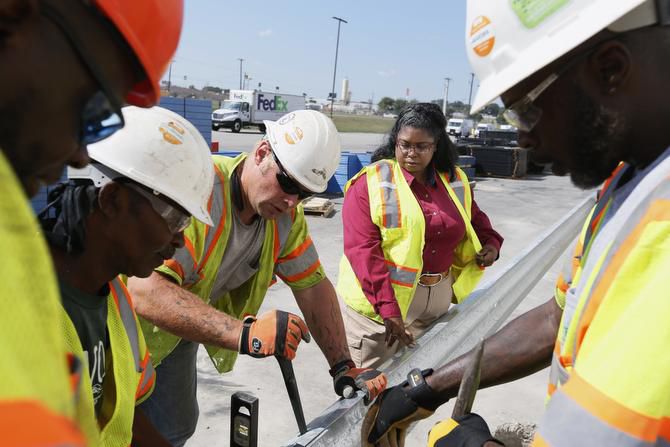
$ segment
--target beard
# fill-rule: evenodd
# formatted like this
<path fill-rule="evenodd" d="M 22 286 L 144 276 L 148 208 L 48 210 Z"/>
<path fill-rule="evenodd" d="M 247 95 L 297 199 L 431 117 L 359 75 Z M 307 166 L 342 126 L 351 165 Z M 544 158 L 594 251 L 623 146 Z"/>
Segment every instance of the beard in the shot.
<path fill-rule="evenodd" d="M 571 180 L 578 188 L 587 189 L 596 187 L 607 179 L 622 159 L 624 143 L 629 127 L 622 112 L 610 109 L 598 104 L 582 89 L 575 84 L 573 90 L 575 109 L 571 147 L 575 162 L 570 169 Z"/>

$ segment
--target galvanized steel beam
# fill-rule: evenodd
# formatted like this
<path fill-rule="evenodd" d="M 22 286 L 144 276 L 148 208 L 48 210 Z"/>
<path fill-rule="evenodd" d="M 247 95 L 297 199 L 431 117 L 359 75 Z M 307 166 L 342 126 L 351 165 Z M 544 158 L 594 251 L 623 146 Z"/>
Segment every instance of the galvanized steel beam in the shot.
<path fill-rule="evenodd" d="M 418 340 L 416 348 L 399 353 L 383 368 L 389 379 L 389 384 L 399 384 L 413 367 L 437 367 L 473 348 L 480 340 L 495 332 L 544 275 L 575 238 L 594 203 L 594 198 L 586 198 L 560 221 L 541 235 L 502 270 L 490 278 L 477 289 L 466 302 L 454 307 L 425 334 Z M 306 433 L 287 442 L 285 446 L 331 447 L 336 446 L 348 447 L 360 444 L 361 423 L 367 411 L 360 392 L 356 398 L 338 400 L 308 424 Z"/>

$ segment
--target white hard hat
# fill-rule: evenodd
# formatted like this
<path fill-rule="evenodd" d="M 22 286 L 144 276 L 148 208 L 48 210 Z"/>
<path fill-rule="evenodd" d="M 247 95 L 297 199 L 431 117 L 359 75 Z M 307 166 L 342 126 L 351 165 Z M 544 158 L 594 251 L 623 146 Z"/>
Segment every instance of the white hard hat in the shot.
<path fill-rule="evenodd" d="M 127 106 L 122 109 L 125 122 L 125 127 L 106 139 L 88 146 L 89 155 L 94 161 L 171 199 L 180 205 L 194 217 L 208 225 L 214 224 L 207 210 L 214 181 L 214 169 L 208 145 L 195 127 L 184 118 L 162 107 L 142 108 Z M 110 175 L 108 170 L 97 170 L 94 163 L 90 168 L 68 171 L 69 178 L 89 178 L 95 180 L 102 174 L 106 176 Z"/>
<path fill-rule="evenodd" d="M 313 192 L 322 192 L 326 190 L 328 181 L 336 171 L 340 161 L 341 146 L 338 132 L 333 122 L 321 112 L 310 110 L 299 110 L 285 115 L 275 122 L 269 121 L 264 121 L 269 142 L 282 167 L 298 182 L 305 188 Z"/>
<path fill-rule="evenodd" d="M 654 24 L 657 20 L 656 15 L 655 0 L 554 0 L 530 2 L 518 2 L 495 0 L 468 0 L 466 26 L 466 49 L 472 68 L 481 83 L 470 112 L 475 113 L 509 89 L 578 46 L 607 27 L 616 33 Z"/>

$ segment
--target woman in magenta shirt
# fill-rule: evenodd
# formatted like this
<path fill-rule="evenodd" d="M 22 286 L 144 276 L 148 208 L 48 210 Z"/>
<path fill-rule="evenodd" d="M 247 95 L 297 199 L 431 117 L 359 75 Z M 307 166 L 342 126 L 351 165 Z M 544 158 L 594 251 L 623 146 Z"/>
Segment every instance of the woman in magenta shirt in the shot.
<path fill-rule="evenodd" d="M 414 339 L 422 334 L 428 326 L 447 312 L 453 297 L 451 267 L 454 250 L 466 234 L 465 222 L 436 172 L 445 172 L 453 180 L 455 173 L 455 163 L 458 157 L 455 147 L 446 134 L 446 119 L 436 104 L 421 103 L 409 106 L 401 112 L 385 144 L 374 153 L 372 160 L 395 159 L 400 166 L 403 175 L 421 209 L 425 222 L 425 243 L 422 255 L 423 269 L 404 322 L 393 288 L 390 275 L 382 249 L 380 228 L 372 221 L 366 174 L 362 175 L 352 183 L 346 193 L 343 208 L 344 234 L 344 254 L 348 260 L 366 298 L 384 321 L 383 325 L 346 306 L 345 321 L 352 358 L 357 366 L 376 367 L 392 356 L 402 345 L 413 345 Z M 479 208 L 473 198 L 471 210 L 471 223 L 483 247 L 477 255 L 477 262 L 481 267 L 489 266 L 497 259 L 503 239 L 492 227 L 488 217 Z"/>

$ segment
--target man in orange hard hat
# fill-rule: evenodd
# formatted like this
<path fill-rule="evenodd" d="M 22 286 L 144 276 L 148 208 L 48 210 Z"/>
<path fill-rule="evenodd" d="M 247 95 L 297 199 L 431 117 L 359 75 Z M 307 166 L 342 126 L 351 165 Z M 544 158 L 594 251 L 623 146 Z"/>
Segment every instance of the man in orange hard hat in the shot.
<path fill-rule="evenodd" d="M 0 286 L 0 431 L 3 445 L 81 445 L 85 443 L 78 426 L 77 385 L 83 366 L 74 356 L 68 355 L 63 332 L 58 291 L 50 257 L 27 200 L 42 185 L 57 180 L 66 164 L 81 167 L 88 162 L 87 145 L 107 137 L 124 126 L 121 105 L 126 102 L 144 107 L 154 106 L 160 96 L 158 82 L 176 48 L 182 26 L 183 0 L 0 0 L 0 164 L 0 249 L 6 258 L 1 267 L 8 277 Z"/>

